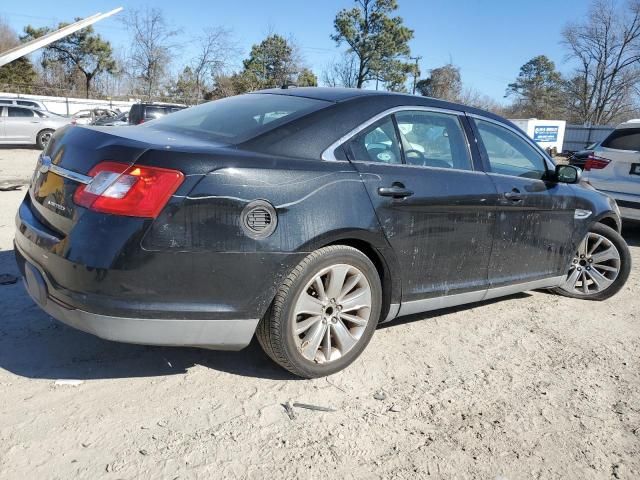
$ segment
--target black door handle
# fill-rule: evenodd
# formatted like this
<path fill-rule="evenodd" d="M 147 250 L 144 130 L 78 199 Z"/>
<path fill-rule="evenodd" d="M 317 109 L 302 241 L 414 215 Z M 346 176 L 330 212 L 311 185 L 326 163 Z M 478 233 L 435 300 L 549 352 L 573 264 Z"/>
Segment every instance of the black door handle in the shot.
<path fill-rule="evenodd" d="M 405 186 L 401 183 L 395 183 L 390 187 L 378 187 L 378 194 L 381 196 L 396 198 L 404 198 L 413 195 L 414 192 L 410 190 L 405 188 Z"/>
<path fill-rule="evenodd" d="M 509 200 L 515 203 L 522 201 L 522 197 L 519 190 L 517 188 L 513 188 L 512 191 L 504 193 L 504 197 L 508 200 Z"/>

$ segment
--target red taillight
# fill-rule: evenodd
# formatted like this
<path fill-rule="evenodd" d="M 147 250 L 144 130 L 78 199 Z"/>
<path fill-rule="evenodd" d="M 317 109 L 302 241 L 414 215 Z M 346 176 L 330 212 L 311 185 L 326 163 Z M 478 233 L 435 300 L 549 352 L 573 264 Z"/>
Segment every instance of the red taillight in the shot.
<path fill-rule="evenodd" d="M 117 215 L 155 218 L 164 207 L 171 196 L 183 181 L 184 176 L 180 171 L 154 167 L 130 165 L 113 162 L 104 162 L 95 166 L 88 174 L 94 178 L 89 185 L 80 185 L 74 195 L 74 202 L 78 205 L 95 211 Z"/>
<path fill-rule="evenodd" d="M 611 160 L 604 158 L 596 156 L 590 153 L 584 166 L 584 170 L 586 171 L 604 169 L 611 161 Z"/>

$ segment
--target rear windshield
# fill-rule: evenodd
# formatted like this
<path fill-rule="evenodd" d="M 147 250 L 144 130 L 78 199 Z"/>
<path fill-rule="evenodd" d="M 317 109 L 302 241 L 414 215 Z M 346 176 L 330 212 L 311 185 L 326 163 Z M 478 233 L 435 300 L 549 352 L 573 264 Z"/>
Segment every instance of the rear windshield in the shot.
<path fill-rule="evenodd" d="M 601 144 L 602 147 L 624 150 L 631 150 L 636 151 L 640 150 L 640 128 L 626 128 L 622 129 L 615 129 Z"/>
<path fill-rule="evenodd" d="M 145 109 L 145 114 L 146 118 L 158 118 L 165 115 L 173 112 L 178 110 L 169 107 L 147 106 Z"/>
<path fill-rule="evenodd" d="M 321 100 L 275 94 L 248 94 L 218 100 L 183 110 L 145 124 L 145 126 L 178 132 L 202 138 L 230 144 L 241 143 L 276 127 L 307 114 L 321 109 L 331 104 Z"/>

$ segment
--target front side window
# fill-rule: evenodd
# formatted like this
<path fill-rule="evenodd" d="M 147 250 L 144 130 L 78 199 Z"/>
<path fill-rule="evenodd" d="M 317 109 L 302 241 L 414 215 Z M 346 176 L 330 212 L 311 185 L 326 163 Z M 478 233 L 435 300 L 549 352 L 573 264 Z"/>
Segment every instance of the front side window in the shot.
<path fill-rule="evenodd" d="M 535 148 L 518 135 L 508 129 L 487 121 L 475 120 L 480 136 L 487 152 L 490 168 L 493 173 L 536 179 L 542 179 L 546 173 L 546 165 L 543 157 Z"/>
<path fill-rule="evenodd" d="M 615 130 L 602 142 L 601 146 L 607 148 L 625 150 L 640 151 L 640 128 L 625 128 Z"/>
<path fill-rule="evenodd" d="M 243 142 L 305 115 L 332 105 L 332 102 L 288 95 L 270 94 L 247 94 L 222 99 L 206 103 L 179 111 L 162 117 L 148 124 L 148 128 L 156 128 L 180 132 L 190 135 L 227 143 L 235 144 Z"/>
<path fill-rule="evenodd" d="M 34 112 L 31 110 L 23 108 L 11 107 L 7 107 L 8 109 L 8 117 L 34 117 Z"/>
<path fill-rule="evenodd" d="M 445 168 L 452 168 L 464 170 L 472 170 L 472 164 L 465 135 L 457 115 L 424 111 L 404 111 L 396 114 L 396 119 L 402 142 L 406 163 L 410 165 Z"/>
<path fill-rule="evenodd" d="M 357 161 L 373 162 L 391 164 L 402 164 L 402 159 L 399 146 L 399 141 L 397 137 L 395 127 L 391 117 L 386 117 L 357 135 L 347 144 L 347 148 L 350 158 Z"/>

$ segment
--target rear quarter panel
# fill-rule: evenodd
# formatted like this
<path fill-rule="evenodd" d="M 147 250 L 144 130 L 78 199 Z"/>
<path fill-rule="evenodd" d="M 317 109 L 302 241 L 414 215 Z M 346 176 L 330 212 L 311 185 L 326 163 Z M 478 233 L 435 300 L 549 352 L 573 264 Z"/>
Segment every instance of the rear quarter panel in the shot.
<path fill-rule="evenodd" d="M 241 161 L 221 160 L 218 168 L 199 176 L 199 180 L 188 193 L 178 192 L 147 232 L 142 241 L 143 249 L 163 255 L 172 254 L 178 262 L 181 257 L 188 263 L 207 262 L 209 267 L 193 268 L 193 272 L 210 272 L 209 281 L 205 274 L 195 282 L 209 282 L 213 276 L 245 275 L 246 281 L 234 280 L 234 284 L 219 290 L 234 289 L 237 293 L 243 282 L 247 289 L 240 295 L 256 297 L 250 309 L 262 316 L 283 280 L 307 254 L 323 246 L 344 241 L 364 241 L 378 251 L 390 272 L 396 272 L 395 259 L 382 232 L 369 198 L 359 175 L 348 162 L 330 162 L 294 159 L 248 154 Z M 277 227 L 273 234 L 263 239 L 250 238 L 243 230 L 241 216 L 243 209 L 253 200 L 265 200 L 273 205 L 277 213 Z M 394 301 L 400 297 L 400 283 L 391 281 L 393 292 L 389 291 L 389 298 Z"/>

